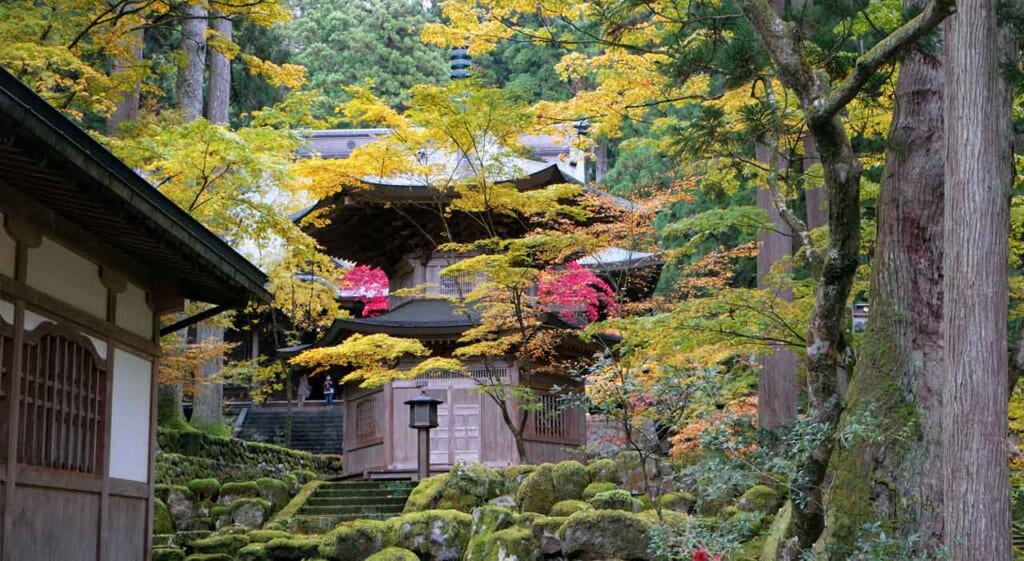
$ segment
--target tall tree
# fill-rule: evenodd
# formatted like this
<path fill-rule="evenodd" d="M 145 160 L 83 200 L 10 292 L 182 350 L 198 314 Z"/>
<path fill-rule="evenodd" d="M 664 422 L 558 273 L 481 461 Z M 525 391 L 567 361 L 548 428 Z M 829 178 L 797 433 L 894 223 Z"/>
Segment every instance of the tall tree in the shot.
<path fill-rule="evenodd" d="M 207 109 L 207 119 L 212 122 L 225 124 L 229 122 L 229 118 L 231 86 L 231 59 L 227 51 L 232 40 L 233 23 L 230 18 L 221 14 L 214 14 L 212 28 L 216 33 L 217 45 L 210 51 L 209 62 L 209 91 Z"/>
<path fill-rule="evenodd" d="M 996 0 L 963 0 L 957 3 L 957 14 L 945 23 L 945 127 L 947 146 L 945 167 L 944 272 L 945 304 L 943 318 L 944 367 L 942 443 L 946 450 L 953 451 L 963 460 L 942 462 L 946 543 L 954 561 L 974 560 L 981 551 L 989 558 L 1001 561 L 1012 559 L 1007 456 L 1007 268 L 1009 224 L 1009 196 L 1013 178 L 1010 123 L 1012 98 L 1002 75 Z"/>
<path fill-rule="evenodd" d="M 208 13 L 204 3 L 190 3 L 185 9 L 182 23 L 181 46 L 184 58 L 180 65 L 177 81 L 177 105 L 187 123 L 203 116 L 204 96 L 204 80 L 206 64 Z"/>
<path fill-rule="evenodd" d="M 859 542 L 865 542 L 864 527 L 876 522 L 884 522 L 887 533 L 907 545 L 908 554 L 918 557 L 941 544 L 943 526 L 941 468 L 950 459 L 941 446 L 943 267 L 943 207 L 945 146 L 941 46 L 929 39 L 909 50 L 902 61 L 895 96 L 895 111 L 885 155 L 885 173 L 877 206 L 877 235 L 871 271 L 870 318 L 847 395 L 847 405 L 839 430 L 850 432 L 872 419 L 877 438 L 856 438 L 848 446 L 838 448 L 830 469 L 835 475 L 826 498 L 828 550 L 833 559 L 845 559 L 855 555 Z M 922 0 L 904 0 L 904 11 L 918 11 L 926 4 Z"/>

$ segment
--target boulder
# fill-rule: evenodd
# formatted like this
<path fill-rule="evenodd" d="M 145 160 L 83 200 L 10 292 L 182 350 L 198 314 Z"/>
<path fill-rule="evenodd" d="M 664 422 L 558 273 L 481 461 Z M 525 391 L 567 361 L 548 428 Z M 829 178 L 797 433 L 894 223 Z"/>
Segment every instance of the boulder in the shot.
<path fill-rule="evenodd" d="M 365 561 L 419 561 L 419 558 L 411 551 L 406 549 L 394 547 L 388 547 L 379 552 L 367 557 Z"/>
<path fill-rule="evenodd" d="M 505 529 L 515 524 L 516 520 L 516 514 L 508 508 L 490 505 L 476 508 L 472 512 L 472 518 L 471 535 L 475 536 L 483 534 L 489 534 L 493 532 Z"/>
<path fill-rule="evenodd" d="M 548 514 L 551 508 L 557 501 L 557 494 L 554 487 L 553 470 L 551 464 L 545 464 L 540 466 L 526 477 L 520 485 L 516 494 L 516 501 L 522 512 L 533 512 L 543 514 Z"/>
<path fill-rule="evenodd" d="M 319 549 L 321 557 L 333 561 L 360 561 L 382 549 L 384 544 L 384 534 L 386 526 L 384 522 L 372 520 L 356 520 L 338 525 L 326 535 Z"/>
<path fill-rule="evenodd" d="M 584 510 L 590 510 L 594 508 L 591 504 L 583 501 L 570 499 L 561 501 L 553 505 L 550 511 L 551 516 L 568 516 Z"/>
<path fill-rule="evenodd" d="M 496 497 L 488 501 L 489 506 L 490 505 L 502 507 L 510 509 L 517 509 L 517 504 L 514 496 L 510 495 L 501 495 L 503 496 Z"/>
<path fill-rule="evenodd" d="M 385 544 L 406 548 L 414 552 L 422 559 L 433 561 L 461 561 L 467 549 L 472 525 L 472 518 L 468 513 L 450 510 L 431 510 L 404 514 L 386 521 Z"/>
<path fill-rule="evenodd" d="M 604 510 L 621 510 L 629 512 L 638 512 L 642 510 L 642 506 L 641 502 L 635 499 L 628 491 L 620 490 L 613 490 L 597 494 L 589 502 L 595 509 Z"/>
<path fill-rule="evenodd" d="M 409 513 L 427 510 L 456 510 L 467 513 L 484 502 L 479 496 L 462 491 L 456 486 L 449 485 L 451 475 L 446 473 L 426 478 L 420 481 L 418 485 L 414 488 L 405 505 L 404 512 Z"/>
<path fill-rule="evenodd" d="M 249 528 L 256 529 L 260 528 L 266 521 L 270 512 L 271 506 L 266 500 L 254 498 L 244 498 L 233 501 L 230 506 L 231 510 L 231 519 L 232 523 L 241 525 Z"/>
<path fill-rule="evenodd" d="M 694 495 L 690 493 L 670 492 L 658 497 L 658 505 L 663 509 L 679 512 L 690 512 L 696 503 L 696 499 Z"/>
<path fill-rule="evenodd" d="M 603 492 L 615 490 L 617 488 L 615 483 L 603 481 L 589 483 L 584 489 L 582 493 L 582 500 L 589 500 L 598 494 Z"/>
<path fill-rule="evenodd" d="M 492 533 L 475 536 L 470 542 L 469 548 L 464 561 L 542 561 L 542 556 L 539 545 L 530 529 L 519 527 L 514 527 Z"/>
<path fill-rule="evenodd" d="M 758 512 L 766 514 L 771 514 L 776 512 L 781 506 L 783 498 L 777 491 L 765 485 L 757 485 L 744 492 L 735 505 L 740 511 L 749 512 Z"/>
<path fill-rule="evenodd" d="M 591 482 L 585 468 L 580 462 L 574 461 L 565 461 L 554 465 L 551 471 L 555 492 L 557 500 L 581 499 L 584 488 Z"/>
<path fill-rule="evenodd" d="M 250 544 L 240 549 L 236 556 L 237 561 L 269 561 L 265 549 L 265 543 L 250 543 Z"/>
<path fill-rule="evenodd" d="M 570 517 L 561 528 L 562 551 L 567 557 L 584 561 L 649 561 L 655 558 L 648 550 L 654 525 L 635 514 L 616 510 L 595 510 L 580 512 Z"/>
<path fill-rule="evenodd" d="M 187 486 L 192 493 L 194 497 L 200 500 L 207 500 L 212 501 L 216 500 L 221 485 L 219 481 L 213 478 L 203 478 L 201 479 L 195 479 L 190 481 Z"/>
<path fill-rule="evenodd" d="M 599 459 L 586 464 L 586 469 L 589 480 L 593 483 L 603 482 L 608 483 L 617 484 L 619 480 L 616 462 L 610 459 Z"/>
<path fill-rule="evenodd" d="M 270 502 L 274 511 L 280 510 L 290 501 L 292 494 L 289 484 L 282 480 L 270 478 L 261 478 L 255 481 L 258 488 L 260 497 Z"/>
<path fill-rule="evenodd" d="M 263 545 L 268 561 L 301 561 L 314 558 L 318 555 L 318 549 L 319 541 L 310 539 L 286 538 L 275 538 Z"/>
<path fill-rule="evenodd" d="M 480 504 L 499 496 L 507 493 L 508 481 L 501 471 L 479 463 L 472 463 L 468 464 L 458 463 L 452 468 L 448 481 L 449 490 L 465 495 L 470 495 L 478 498 Z"/>
<path fill-rule="evenodd" d="M 194 541 L 191 545 L 193 553 L 223 553 L 234 557 L 239 550 L 250 543 L 250 538 L 244 534 L 230 534 L 226 535 L 214 536 Z"/>
<path fill-rule="evenodd" d="M 532 532 L 540 547 L 542 554 L 548 557 L 557 556 L 561 553 L 562 548 L 559 532 L 568 517 L 540 516 L 531 522 Z"/>
<path fill-rule="evenodd" d="M 219 498 L 218 503 L 228 505 L 241 498 L 255 498 L 260 497 L 260 490 L 255 481 L 246 481 L 244 482 L 232 482 L 221 485 L 219 492 Z"/>

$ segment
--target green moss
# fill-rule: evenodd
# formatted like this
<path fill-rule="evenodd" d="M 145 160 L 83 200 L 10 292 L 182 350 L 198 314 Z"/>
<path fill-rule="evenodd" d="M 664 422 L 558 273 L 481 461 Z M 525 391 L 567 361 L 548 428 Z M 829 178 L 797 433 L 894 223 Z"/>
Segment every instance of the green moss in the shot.
<path fill-rule="evenodd" d="M 220 489 L 220 493 L 221 501 L 225 503 L 229 503 L 238 498 L 245 497 L 260 497 L 260 489 L 255 481 L 246 481 L 244 482 L 232 482 L 223 484 Z"/>
<path fill-rule="evenodd" d="M 603 482 L 608 483 L 617 484 L 619 480 L 617 467 L 615 461 L 608 459 L 599 459 L 587 464 L 586 469 L 589 480 L 593 483 Z"/>
<path fill-rule="evenodd" d="M 366 561 L 419 561 L 419 557 L 411 551 L 406 549 L 394 547 L 388 547 L 366 558 Z"/>
<path fill-rule="evenodd" d="M 221 553 L 210 553 L 208 554 L 198 553 L 196 554 L 192 554 L 186 557 L 186 561 L 235 561 L 234 556 Z"/>
<path fill-rule="evenodd" d="M 595 495 L 589 502 L 595 509 L 604 510 L 621 510 L 631 512 L 639 512 L 642 508 L 641 503 L 635 499 L 628 491 L 620 490 L 612 490 Z"/>
<path fill-rule="evenodd" d="M 277 530 L 251 530 L 247 534 L 252 543 L 265 543 L 276 538 L 286 538 L 290 537 L 290 533 Z"/>
<path fill-rule="evenodd" d="M 319 549 L 321 556 L 332 561 L 360 561 L 372 554 L 381 550 L 383 546 L 386 526 L 383 522 L 371 520 L 358 520 L 341 524 L 328 533 Z"/>
<path fill-rule="evenodd" d="M 457 510 L 467 513 L 484 502 L 481 496 L 468 493 L 461 489 L 462 485 L 450 485 L 451 474 L 440 474 L 421 480 L 406 502 L 404 512 L 408 513 L 429 510 Z"/>
<path fill-rule="evenodd" d="M 420 512 L 408 513 L 386 521 L 385 544 L 403 547 L 414 552 L 422 558 L 426 558 L 436 561 L 460 561 L 464 555 L 469 541 L 473 518 L 468 514 L 454 510 L 429 510 Z"/>
<path fill-rule="evenodd" d="M 236 557 L 237 561 L 269 561 L 264 547 L 264 543 L 251 543 L 239 550 Z"/>
<path fill-rule="evenodd" d="M 696 502 L 695 496 L 691 493 L 677 492 L 670 492 L 658 497 L 658 504 L 661 508 L 678 512 L 688 512 L 692 510 Z"/>
<path fill-rule="evenodd" d="M 551 516 L 568 516 L 580 511 L 593 509 L 594 507 L 585 501 L 571 500 L 564 500 L 554 504 L 550 510 Z"/>
<path fill-rule="evenodd" d="M 151 561 L 184 561 L 185 555 L 182 550 L 175 548 L 166 548 L 160 547 L 158 548 L 154 548 L 151 552 Z"/>
<path fill-rule="evenodd" d="M 559 534 L 560 529 L 568 519 L 568 517 L 562 517 L 536 516 L 529 524 L 532 532 L 540 547 L 542 554 L 549 556 L 561 556 L 561 542 Z"/>
<path fill-rule="evenodd" d="M 154 493 L 155 497 L 161 499 L 166 503 L 172 494 L 178 494 L 190 500 L 193 498 L 192 492 L 186 486 L 180 485 L 158 484 L 154 486 Z"/>
<path fill-rule="evenodd" d="M 778 550 L 784 539 L 788 527 L 792 519 L 792 504 L 787 501 L 775 518 L 765 538 L 761 554 L 761 559 L 768 561 L 774 561 L 777 557 Z"/>
<path fill-rule="evenodd" d="M 537 466 L 529 464 L 518 464 L 503 468 L 502 471 L 505 478 L 507 480 L 511 483 L 513 487 L 517 486 L 531 473 L 536 470 Z"/>
<path fill-rule="evenodd" d="M 307 470 L 296 470 L 290 473 L 296 478 L 299 485 L 304 485 L 309 482 L 318 479 L 317 474 L 311 471 Z"/>
<path fill-rule="evenodd" d="M 542 514 L 548 514 L 551 508 L 557 501 L 557 494 L 554 487 L 553 470 L 551 464 L 543 464 L 527 476 L 520 485 L 516 494 L 516 501 L 522 512 L 534 512 Z"/>
<path fill-rule="evenodd" d="M 261 478 L 255 481 L 260 497 L 270 502 L 275 511 L 281 509 L 288 503 L 291 498 L 291 491 L 289 485 L 283 481 L 271 478 Z"/>
<path fill-rule="evenodd" d="M 685 528 L 691 526 L 691 518 L 686 514 L 664 509 L 662 509 L 660 518 L 656 510 L 647 510 L 638 514 L 639 517 L 655 525 L 662 525 L 674 528 Z"/>
<path fill-rule="evenodd" d="M 604 481 L 599 481 L 588 484 L 584 489 L 582 493 L 582 500 L 588 500 L 600 493 L 614 490 L 618 487 L 613 483 Z"/>
<path fill-rule="evenodd" d="M 290 538 L 275 538 L 264 544 L 264 550 L 269 560 L 274 561 L 302 561 L 306 559 L 316 557 L 318 553 L 319 540 Z"/>
<path fill-rule="evenodd" d="M 285 507 L 280 510 L 276 514 L 266 526 L 269 529 L 279 529 L 286 530 L 290 529 L 289 521 L 295 516 L 308 499 L 316 490 L 320 486 L 322 482 L 318 480 L 313 480 L 303 485 L 298 492 Z"/>
<path fill-rule="evenodd" d="M 554 465 L 552 469 L 552 477 L 556 493 L 556 498 L 559 500 L 581 499 L 583 491 L 590 482 L 589 476 L 584 465 L 577 461 L 571 460 L 569 461 L 564 461 Z"/>
<path fill-rule="evenodd" d="M 241 548 L 250 543 L 250 538 L 244 534 L 230 534 L 228 535 L 214 536 L 195 541 L 190 545 L 194 553 L 222 553 L 234 556 Z"/>
<path fill-rule="evenodd" d="M 530 529 L 518 527 L 503 530 L 487 535 L 478 535 L 471 540 L 465 561 L 541 561 L 542 556 L 539 544 Z"/>
<path fill-rule="evenodd" d="M 472 510 L 472 520 L 471 535 L 487 534 L 510 527 L 516 523 L 517 516 L 512 510 L 503 507 L 491 505 L 486 505 Z"/>
<path fill-rule="evenodd" d="M 581 512 L 570 517 L 560 530 L 563 553 L 570 558 L 613 560 L 627 559 L 632 560 L 651 558 L 647 554 L 654 525 L 635 514 L 616 510 L 594 510 Z"/>
<path fill-rule="evenodd" d="M 163 500 L 155 498 L 154 503 L 153 534 L 170 534 L 174 532 L 173 524 L 173 520 L 166 504 Z"/>
<path fill-rule="evenodd" d="M 507 478 L 498 470 L 479 463 L 463 464 L 459 463 L 451 470 L 448 482 L 449 489 L 464 495 L 476 496 L 481 504 L 491 499 L 506 493 L 508 485 Z"/>
<path fill-rule="evenodd" d="M 203 500 L 216 500 L 221 485 L 219 481 L 213 478 L 205 478 L 201 479 L 195 479 L 190 481 L 187 486 L 194 496 Z"/>
<path fill-rule="evenodd" d="M 766 514 L 774 514 L 780 507 L 783 499 L 777 491 L 765 485 L 756 485 L 745 492 L 737 502 L 737 508 L 742 511 L 749 512 L 758 512 Z"/>

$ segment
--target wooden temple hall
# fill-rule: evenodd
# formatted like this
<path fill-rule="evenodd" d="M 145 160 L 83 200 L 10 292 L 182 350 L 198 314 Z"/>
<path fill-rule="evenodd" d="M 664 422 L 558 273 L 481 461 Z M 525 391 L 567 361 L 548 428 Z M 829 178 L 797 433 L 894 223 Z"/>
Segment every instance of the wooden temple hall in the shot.
<path fill-rule="evenodd" d="M 0 273 L 0 561 L 141 561 L 148 560 L 152 518 L 159 314 L 180 309 L 183 298 L 229 307 L 243 306 L 250 298 L 267 299 L 262 273 L 11 75 L 0 69 Z"/>
<path fill-rule="evenodd" d="M 565 409 L 553 387 L 574 392 L 584 391 L 582 382 L 549 369 L 521 378 L 517 363 L 510 358 L 501 363 L 466 360 L 471 376 L 441 370 L 413 380 L 395 380 L 375 389 L 360 388 L 357 383 L 343 384 L 340 397 L 344 408 L 344 450 L 346 475 L 376 478 L 406 478 L 417 472 L 417 433 L 409 427 L 409 408 L 404 402 L 423 393 L 443 401 L 438 410 L 438 426 L 430 431 L 430 469 L 434 472 L 448 471 L 456 462 L 479 462 L 496 467 L 520 462 L 512 433 L 503 421 L 499 407 L 479 389 L 480 379 L 489 385 L 503 379 L 508 385 L 527 385 L 537 393 L 541 410 L 530 414 L 525 429 L 526 451 L 531 462 L 553 462 L 571 458 L 574 449 L 587 443 L 586 412 L 580 408 Z M 433 188 L 405 178 L 372 178 L 365 187 L 321 201 L 307 212 L 319 210 L 329 224 L 308 230 L 333 257 L 381 268 L 388 276 L 391 289 L 428 286 L 418 298 L 391 298 L 389 311 L 380 316 L 338 319 L 315 346 L 336 345 L 352 334 L 382 333 L 421 340 L 436 356 L 450 353 L 456 341 L 476 323 L 472 314 L 457 313 L 449 300 L 473 289 L 475 279 L 441 276 L 441 271 L 459 257 L 440 253 L 424 232 L 440 233 L 442 225 L 434 210 L 422 203 L 439 195 Z M 519 176 L 506 180 L 525 190 L 572 182 L 581 183 L 582 169 L 557 157 L 567 149 L 535 138 L 529 139 L 546 151 L 536 160 L 522 160 Z M 346 136 L 326 131 L 313 138 L 313 149 L 328 158 L 332 151 L 341 152 Z M 478 240 L 483 233 L 474 229 L 475 220 L 460 220 L 457 213 L 450 221 L 458 241 Z M 559 352 L 577 359 L 593 356 L 595 349 L 572 337 Z M 521 235 L 524 226 L 516 217 L 495 217 L 509 236 Z M 650 254 L 610 254 L 621 266 L 652 261 Z M 332 375 L 338 381 L 346 372 L 339 370 Z"/>

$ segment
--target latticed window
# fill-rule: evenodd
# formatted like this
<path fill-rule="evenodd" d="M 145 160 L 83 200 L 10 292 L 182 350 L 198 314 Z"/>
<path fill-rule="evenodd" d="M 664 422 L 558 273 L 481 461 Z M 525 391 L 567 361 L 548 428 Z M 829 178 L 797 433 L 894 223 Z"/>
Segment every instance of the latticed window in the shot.
<path fill-rule="evenodd" d="M 562 438 L 567 437 L 567 425 L 566 412 L 559 400 L 558 395 L 546 394 L 538 394 L 537 399 L 537 409 L 532 416 L 535 435 Z"/>
<path fill-rule="evenodd" d="M 355 424 L 357 441 L 363 442 L 377 437 L 376 400 L 376 395 L 357 402 L 355 406 Z"/>
<path fill-rule="evenodd" d="M 470 369 L 468 377 L 485 382 L 492 378 L 507 378 L 507 369 L 503 367 L 496 367 L 490 369 L 478 368 Z M 460 379 L 467 378 L 467 375 L 454 370 L 448 370 L 436 369 L 420 375 L 415 379 Z"/>
<path fill-rule="evenodd" d="M 97 473 L 99 465 L 107 382 L 106 363 L 97 356 L 92 348 L 76 340 L 54 333 L 46 333 L 24 344 L 23 375 L 21 385 L 20 418 L 17 453 L 19 463 L 89 474 Z"/>
<path fill-rule="evenodd" d="M 444 275 L 440 276 L 439 289 L 441 295 L 455 297 L 463 297 L 469 294 L 475 288 L 478 283 L 478 276 L 474 273 L 460 273 L 456 275 Z"/>

